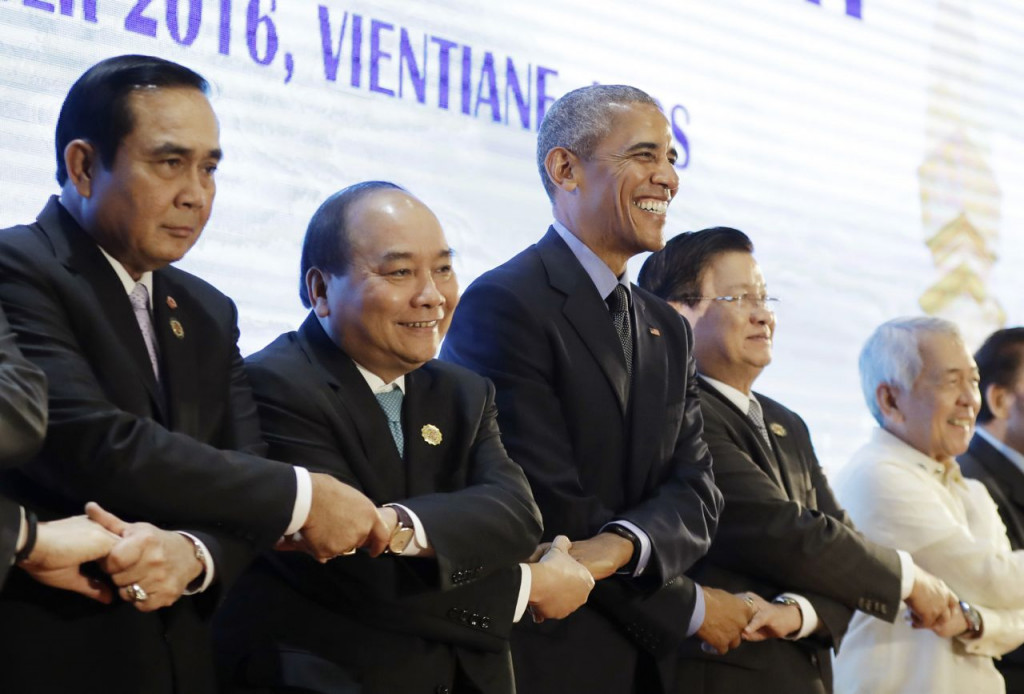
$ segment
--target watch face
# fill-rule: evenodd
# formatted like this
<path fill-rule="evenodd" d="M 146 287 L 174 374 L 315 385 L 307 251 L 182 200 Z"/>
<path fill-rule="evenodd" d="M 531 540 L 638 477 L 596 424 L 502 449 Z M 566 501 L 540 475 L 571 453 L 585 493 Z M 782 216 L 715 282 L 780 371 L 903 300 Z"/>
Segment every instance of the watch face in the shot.
<path fill-rule="evenodd" d="M 393 532 L 388 545 L 388 550 L 394 554 L 401 554 L 406 548 L 411 541 L 414 535 L 414 527 L 399 526 Z"/>

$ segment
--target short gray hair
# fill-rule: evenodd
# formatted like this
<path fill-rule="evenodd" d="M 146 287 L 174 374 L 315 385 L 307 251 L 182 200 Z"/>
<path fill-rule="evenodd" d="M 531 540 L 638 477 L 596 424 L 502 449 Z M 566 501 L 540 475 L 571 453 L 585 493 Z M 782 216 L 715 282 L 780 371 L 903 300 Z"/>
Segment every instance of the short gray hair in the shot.
<path fill-rule="evenodd" d="M 612 106 L 639 103 L 661 108 L 655 99 L 641 90 L 627 85 L 591 85 L 571 91 L 556 101 L 547 112 L 539 128 L 537 147 L 537 164 L 547 195 L 553 202 L 556 188 L 547 173 L 545 163 L 548 152 L 555 147 L 563 147 L 585 160 L 591 156 L 598 145 L 611 131 Z"/>
<path fill-rule="evenodd" d="M 963 341 L 962 335 L 955 324 L 943 318 L 921 316 L 896 318 L 882 324 L 870 336 L 861 351 L 859 359 L 859 369 L 863 394 L 869 410 L 879 425 L 883 425 L 883 416 L 876 397 L 877 388 L 884 383 L 909 391 L 923 369 L 923 361 L 920 351 L 920 337 L 924 333 L 949 335 Z"/>

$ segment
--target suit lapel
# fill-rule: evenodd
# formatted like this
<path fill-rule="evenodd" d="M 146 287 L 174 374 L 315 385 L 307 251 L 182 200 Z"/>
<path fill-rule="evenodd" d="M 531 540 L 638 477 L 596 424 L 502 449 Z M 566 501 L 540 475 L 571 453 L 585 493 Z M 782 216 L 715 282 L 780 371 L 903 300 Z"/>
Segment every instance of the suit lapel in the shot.
<path fill-rule="evenodd" d="M 616 395 L 622 415 L 626 414 L 628 405 L 629 379 L 622 348 L 607 306 L 575 256 L 552 226 L 548 232 L 537 244 L 537 249 L 545 266 L 551 286 L 566 296 L 563 306 L 563 313 L 599 365 Z"/>
<path fill-rule="evenodd" d="M 406 497 L 405 465 L 394 444 L 386 416 L 370 388 L 352 360 L 326 334 L 312 311 L 299 330 L 299 344 L 335 394 L 333 405 L 343 423 L 354 431 L 359 441 L 364 459 L 347 461 L 368 495 L 377 503 L 385 503 Z"/>
<path fill-rule="evenodd" d="M 799 472 L 798 465 L 799 454 L 791 449 L 791 443 L 792 439 L 788 431 L 778 419 L 775 408 L 766 398 L 758 397 L 761 402 L 769 437 L 773 445 L 774 460 L 781 483 L 791 499 L 806 504 L 810 490 L 806 486 L 807 478 Z"/>
<path fill-rule="evenodd" d="M 979 435 L 975 433 L 969 447 L 969 453 L 974 456 L 995 479 L 999 486 L 1016 505 L 1024 507 L 1024 474 L 1007 458 Z M 1024 528 L 1021 528 L 1021 537 L 1024 537 Z"/>
<path fill-rule="evenodd" d="M 457 422 L 453 419 L 455 408 L 449 405 L 455 402 L 456 395 L 452 390 L 452 384 L 436 380 L 429 363 L 406 375 L 406 395 L 403 405 L 403 429 L 405 437 L 405 452 L 407 495 L 413 497 L 445 490 L 450 486 L 444 482 L 452 477 L 446 467 L 457 463 L 457 456 L 452 453 L 457 431 Z"/>
<path fill-rule="evenodd" d="M 105 378 L 104 382 L 113 387 L 130 386 L 133 390 L 136 383 L 142 382 L 149 397 L 152 412 L 162 412 L 163 399 L 154 375 L 143 337 L 124 287 L 113 268 L 101 252 L 96 243 L 53 197 L 38 219 L 41 228 L 53 245 L 56 258 L 68 271 L 82 282 L 82 296 L 94 295 L 98 306 L 97 315 L 103 317 L 110 327 L 110 334 L 101 339 L 109 344 L 116 342 L 115 354 L 103 354 L 104 361 L 114 367 L 119 375 L 117 379 Z M 108 332 L 100 320 L 95 322 L 95 329 L 102 333 Z M 116 351 L 124 351 L 124 358 L 117 358 Z"/>
<path fill-rule="evenodd" d="M 668 400 L 668 351 L 662 334 L 666 328 L 651 322 L 645 298 L 633 287 L 634 326 L 634 372 L 633 395 L 630 402 L 630 445 L 632 462 L 654 460 L 653 450 L 659 445 L 659 437 L 650 435 L 651 431 L 661 431 L 667 426 L 665 404 Z M 649 477 L 661 467 L 633 464 L 626 467 L 627 498 L 643 498 L 646 490 L 654 487 Z M 659 423 L 655 428 L 652 423 Z"/>
<path fill-rule="evenodd" d="M 174 430 L 193 435 L 200 431 L 199 414 L 200 386 L 197 375 L 198 357 L 196 336 L 186 333 L 186 327 L 194 324 L 188 319 L 196 308 L 184 290 L 176 285 L 166 271 L 155 271 L 153 278 L 153 320 L 163 368 L 163 389 L 166 394 L 165 403 L 169 416 L 169 424 Z"/>
<path fill-rule="evenodd" d="M 781 476 L 775 454 L 765 442 L 749 418 L 741 411 L 727 398 L 702 378 L 698 378 L 699 384 L 706 396 L 713 397 L 731 412 L 734 416 L 736 426 L 744 433 L 744 450 L 751 454 L 753 460 L 780 488 L 788 493 L 788 489 Z M 773 436 L 769 431 L 769 437 Z"/>

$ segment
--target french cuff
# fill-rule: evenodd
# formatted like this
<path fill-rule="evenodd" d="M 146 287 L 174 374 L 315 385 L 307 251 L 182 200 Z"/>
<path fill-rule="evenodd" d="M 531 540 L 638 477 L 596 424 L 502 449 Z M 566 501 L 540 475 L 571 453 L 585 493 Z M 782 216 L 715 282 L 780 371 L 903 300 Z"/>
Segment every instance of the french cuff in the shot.
<path fill-rule="evenodd" d="M 702 626 L 705 618 L 706 610 L 704 593 L 702 588 L 699 584 L 695 583 L 696 596 L 694 608 L 687 629 L 687 636 L 693 636 Z"/>
<path fill-rule="evenodd" d="M 896 550 L 899 557 L 901 568 L 901 592 L 900 596 L 901 600 L 906 600 L 912 593 L 916 577 L 916 567 L 911 556 L 908 552 L 901 550 Z"/>
<path fill-rule="evenodd" d="M 642 575 L 647 567 L 651 556 L 651 542 L 649 536 L 645 531 L 635 524 L 625 519 L 619 519 L 603 525 L 599 533 L 611 525 L 618 525 L 624 527 L 636 536 L 640 544 L 640 551 L 636 566 L 631 575 L 634 577 L 638 577 Z"/>
<path fill-rule="evenodd" d="M 521 562 L 519 565 L 522 577 L 513 619 L 513 623 L 518 623 L 524 614 L 528 606 L 530 593 L 532 586 L 532 574 L 527 564 Z"/>
<path fill-rule="evenodd" d="M 791 635 L 784 637 L 787 640 L 797 640 L 805 638 L 813 633 L 819 627 L 819 619 L 813 606 L 806 598 L 798 594 L 786 592 L 777 597 L 786 598 L 790 598 L 796 602 L 801 612 L 802 618 L 802 623 L 801 627 L 798 631 Z"/>
<path fill-rule="evenodd" d="M 183 594 L 187 596 L 198 594 L 204 592 L 211 584 L 214 578 L 215 569 L 212 557 L 208 549 L 204 543 L 195 536 L 185 531 L 176 531 L 181 535 L 192 542 L 195 549 L 195 556 L 203 564 L 203 572 L 187 586 Z"/>
<path fill-rule="evenodd" d="M 408 557 L 415 557 L 427 550 L 431 547 L 425 530 L 418 516 L 410 509 L 402 504 L 390 503 L 383 506 L 395 508 L 400 518 L 403 522 L 408 521 L 407 524 L 411 524 L 414 530 L 414 534 L 408 545 L 401 552 L 401 556 Z"/>
<path fill-rule="evenodd" d="M 296 495 L 291 520 L 283 535 L 289 537 L 298 532 L 306 523 L 311 509 L 312 499 L 312 480 L 308 469 L 301 467 L 295 467 L 296 481 Z"/>

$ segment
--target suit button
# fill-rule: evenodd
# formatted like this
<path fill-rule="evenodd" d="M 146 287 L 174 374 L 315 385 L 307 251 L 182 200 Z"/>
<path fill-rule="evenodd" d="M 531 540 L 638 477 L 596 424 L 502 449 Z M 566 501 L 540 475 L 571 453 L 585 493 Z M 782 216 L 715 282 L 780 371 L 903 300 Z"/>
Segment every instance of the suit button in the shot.
<path fill-rule="evenodd" d="M 436 694 L 450 694 L 450 688 L 444 685 L 438 685 L 436 689 Z"/>
<path fill-rule="evenodd" d="M 810 661 L 813 667 L 818 667 L 819 661 L 817 654 L 813 653 L 811 654 L 810 655 Z"/>
<path fill-rule="evenodd" d="M 484 630 L 489 629 L 489 628 L 491 621 L 489 617 L 483 617 L 480 625 Z"/>

